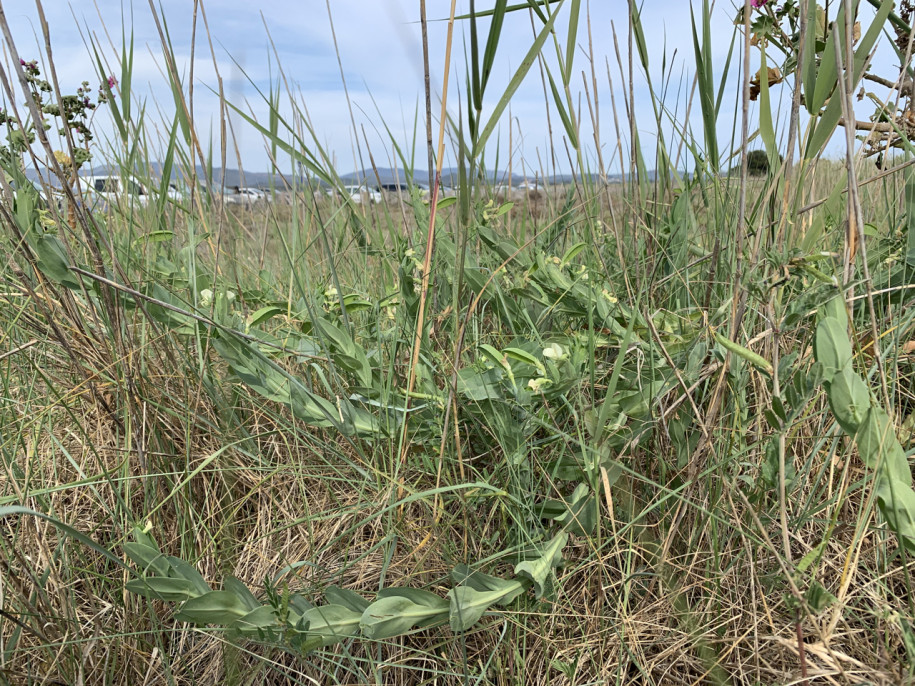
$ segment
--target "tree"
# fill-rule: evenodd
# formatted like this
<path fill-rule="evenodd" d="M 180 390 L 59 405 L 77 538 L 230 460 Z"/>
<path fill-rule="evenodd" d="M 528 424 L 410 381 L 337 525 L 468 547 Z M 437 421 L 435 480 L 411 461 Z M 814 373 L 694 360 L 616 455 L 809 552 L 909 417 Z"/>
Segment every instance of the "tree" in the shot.
<path fill-rule="evenodd" d="M 749 152 L 747 157 L 748 173 L 752 176 L 763 176 L 767 174 L 769 170 L 769 161 L 767 153 L 762 150 L 754 150 Z"/>

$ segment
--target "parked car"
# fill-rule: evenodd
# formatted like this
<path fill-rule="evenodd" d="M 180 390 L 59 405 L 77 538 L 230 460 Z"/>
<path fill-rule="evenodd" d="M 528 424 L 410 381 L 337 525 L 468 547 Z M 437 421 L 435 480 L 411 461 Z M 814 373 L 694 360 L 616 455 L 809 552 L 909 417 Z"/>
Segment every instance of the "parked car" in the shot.
<path fill-rule="evenodd" d="M 223 196 L 223 199 L 226 204 L 233 204 L 249 206 L 261 203 L 265 203 L 269 200 L 266 193 L 260 189 L 249 187 L 235 187 L 226 191 Z"/>
<path fill-rule="evenodd" d="M 352 201 L 357 204 L 367 203 L 371 204 L 378 203 L 383 201 L 383 197 L 380 191 L 375 188 L 370 188 L 364 185 L 349 185 L 343 187 L 344 192 L 348 194 Z"/>
<path fill-rule="evenodd" d="M 406 183 L 390 183 L 381 185 L 382 196 L 389 200 L 396 200 L 400 199 L 409 200 L 412 196 L 413 189 L 418 190 L 420 199 L 428 199 L 429 195 L 429 190 L 427 186 L 419 183 L 415 183 L 411 185 Z"/>

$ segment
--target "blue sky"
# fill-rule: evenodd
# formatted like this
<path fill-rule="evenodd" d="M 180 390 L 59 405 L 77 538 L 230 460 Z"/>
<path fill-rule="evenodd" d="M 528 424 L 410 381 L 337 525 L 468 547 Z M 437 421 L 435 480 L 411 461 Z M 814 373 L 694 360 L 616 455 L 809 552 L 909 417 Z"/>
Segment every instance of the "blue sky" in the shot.
<path fill-rule="evenodd" d="M 200 17 L 195 65 L 197 130 L 205 136 L 218 129 L 218 72 L 227 97 L 263 121 L 268 110 L 242 72 L 263 90 L 277 77 L 277 57 L 299 103 L 307 111 L 318 139 L 332 154 L 341 173 L 360 166 L 333 40 L 326 0 L 208 0 L 205 9 L 216 60 L 214 66 Z M 330 9 L 364 160 L 368 164 L 363 131 L 378 166 L 392 166 L 393 155 L 382 119 L 402 146 L 413 144 L 415 107 L 422 105 L 422 68 L 418 0 L 331 0 Z M 150 120 L 166 130 L 174 111 L 163 68 L 161 44 L 149 5 L 145 0 L 101 0 L 73 3 L 66 0 L 42 0 L 50 28 L 54 59 L 62 89 L 72 92 L 83 79 L 97 81 L 85 40 L 91 34 L 113 66 L 117 62 L 123 25 L 135 35 L 134 86 L 138 98 L 146 99 Z M 670 64 L 670 108 L 679 100 L 676 118 L 681 121 L 691 80 L 693 52 L 689 3 L 646 0 L 642 12 L 654 84 L 660 85 L 662 60 Z M 536 66 L 511 103 L 511 149 L 507 113 L 487 153 L 492 161 L 498 152 L 499 166 L 506 169 L 510 152 L 513 168 L 535 173 L 549 165 L 550 139 L 542 84 Z M 626 60 L 626 3 L 620 0 L 590 0 L 589 13 L 597 79 L 602 152 L 606 166 L 619 157 L 607 70 L 609 64 L 618 114 L 624 120 L 621 80 L 613 40 L 613 26 L 619 35 L 621 56 Z M 524 55 L 533 37 L 528 13 L 515 12 L 507 20 L 491 84 L 490 109 Z M 162 0 L 157 5 L 168 29 L 181 71 L 186 74 L 190 66 L 193 0 Z M 4 7 L 19 53 L 28 59 L 42 54 L 37 15 L 31 0 L 15 0 Z M 441 93 L 446 26 L 447 0 L 427 0 L 433 81 L 436 93 Z M 270 162 L 262 137 L 237 118 L 232 119 L 236 143 L 246 169 L 265 170 Z M 580 72 L 586 70 L 590 86 L 590 66 L 583 50 L 576 53 L 574 88 L 576 104 L 580 95 L 584 155 L 593 165 L 597 151 Z M 719 2 L 712 16 L 716 65 L 722 67 L 733 31 L 734 5 Z M 637 121 L 644 142 L 656 133 L 645 75 L 637 64 L 635 84 Z M 465 23 L 456 28 L 449 110 L 457 115 L 457 87 L 463 90 Z M 729 90 L 721 112 L 721 134 L 730 139 L 737 90 Z M 569 169 L 559 119 L 552 110 L 553 143 L 561 170 Z M 701 136 L 697 102 L 689 121 Z M 423 167 L 423 136 L 420 130 L 416 158 Z M 100 132 L 110 131 L 101 109 L 97 120 Z M 587 48 L 587 26 L 582 25 L 579 43 Z M 555 53 L 549 42 L 545 55 L 555 65 Z M 237 167 L 236 154 L 230 151 L 227 166 Z M 784 95 L 787 109 L 788 89 L 776 89 L 773 96 Z M 467 10 L 468 0 L 458 1 L 459 12 Z M 564 41 L 565 22 L 561 20 L 559 34 Z M 479 0 L 478 7 L 490 6 L 492 1 Z M 292 108 L 284 103 L 281 110 L 288 115 Z"/>

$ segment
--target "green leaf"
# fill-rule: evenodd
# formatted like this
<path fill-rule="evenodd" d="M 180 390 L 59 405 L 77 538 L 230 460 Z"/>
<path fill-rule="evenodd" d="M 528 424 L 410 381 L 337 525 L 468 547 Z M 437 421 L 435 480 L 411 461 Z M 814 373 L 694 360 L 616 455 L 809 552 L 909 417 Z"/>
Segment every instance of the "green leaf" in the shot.
<path fill-rule="evenodd" d="M 369 638 L 378 639 L 388 638 L 406 633 L 421 623 L 444 621 L 448 618 L 448 602 L 433 595 L 436 601 L 434 605 L 417 603 L 410 599 L 401 595 L 392 595 L 377 600 L 368 607 L 361 616 L 360 628 Z"/>
<path fill-rule="evenodd" d="M 198 624 L 218 624 L 227 625 L 233 623 L 250 612 L 249 608 L 243 599 L 238 597 L 235 593 L 228 591 L 211 591 L 203 595 L 189 599 L 181 607 L 175 616 L 175 620 Z"/>
<path fill-rule="evenodd" d="M 247 320 L 247 327 L 250 328 L 267 321 L 271 318 L 278 315 L 283 314 L 288 310 L 275 306 L 265 306 L 250 315 Z"/>
<path fill-rule="evenodd" d="M 816 2 L 809 2 L 807 22 L 808 30 L 805 38 L 803 60 L 798 69 L 803 81 L 804 103 L 810 115 L 816 113 L 821 105 L 817 106 L 814 93 L 818 75 L 816 46 L 817 34 L 817 13 L 819 9 Z"/>
<path fill-rule="evenodd" d="M 249 610 L 254 611 L 263 606 L 253 594 L 246 585 L 234 576 L 229 575 L 224 579 L 223 586 L 223 590 L 229 592 L 233 593 L 242 600 Z"/>
<path fill-rule="evenodd" d="M 369 606 L 369 602 L 359 594 L 351 590 L 341 588 L 333 585 L 326 588 L 324 595 L 328 603 L 332 605 L 339 605 L 347 608 L 355 612 L 363 613 Z"/>
<path fill-rule="evenodd" d="M 43 234 L 33 243 L 38 259 L 37 263 L 38 267 L 45 276 L 54 282 L 72 289 L 80 288 L 80 283 L 76 276 L 69 268 L 69 259 L 64 246 L 58 237 L 52 234 Z"/>
<path fill-rule="evenodd" d="M 883 478 L 878 481 L 876 493 L 881 512 L 892 530 L 898 537 L 901 545 L 911 553 L 915 553 L 915 493 L 908 482 L 890 478 Z"/>
<path fill-rule="evenodd" d="M 170 241 L 175 237 L 175 232 L 170 230 L 155 230 L 143 235 L 138 238 L 138 241 L 143 241 L 149 243 L 161 243 Z"/>
<path fill-rule="evenodd" d="M 323 645 L 327 646 L 332 645 L 355 633 L 359 627 L 361 614 L 341 605 L 326 605 L 319 607 L 314 607 L 303 614 L 303 619 L 308 622 L 309 627 L 308 631 L 321 637 Z"/>
<path fill-rule="evenodd" d="M 458 633 L 468 630 L 478 621 L 491 605 L 495 604 L 501 599 L 503 594 L 499 591 L 480 591 L 468 586 L 460 586 L 449 591 L 448 596 L 450 601 L 449 614 L 449 623 L 453 632 Z"/>
<path fill-rule="evenodd" d="M 486 370 L 482 372 L 472 367 L 463 367 L 458 374 L 457 390 L 471 400 L 478 401 L 503 399 L 500 380 L 503 374 L 501 367 Z"/>
<path fill-rule="evenodd" d="M 497 0 L 492 11 L 492 19 L 486 45 L 484 50 L 480 80 L 480 88 L 481 94 L 485 91 L 494 63 L 505 14 L 507 9 L 507 0 Z"/>
<path fill-rule="evenodd" d="M 380 590 L 375 598 L 378 600 L 391 597 L 403 597 L 418 605 L 424 606 L 432 609 L 447 610 L 448 604 L 446 600 L 435 594 L 426 590 L 403 587 L 391 587 Z M 431 618 L 417 623 L 418 627 L 423 628 L 448 618 L 429 617 Z"/>
<path fill-rule="evenodd" d="M 915 171 L 911 167 L 905 171 L 906 176 L 904 194 L 904 198 L 906 218 L 905 222 L 906 226 L 907 240 L 905 258 L 906 263 L 911 267 L 915 268 Z"/>
<path fill-rule="evenodd" d="M 562 259 L 562 265 L 567 265 L 579 254 L 587 247 L 587 243 L 583 242 L 579 242 L 574 245 L 568 249 Z"/>
<path fill-rule="evenodd" d="M 451 206 L 457 202 L 457 196 L 449 196 L 437 200 L 436 205 L 436 212 Z"/>
<path fill-rule="evenodd" d="M 503 350 L 504 355 L 508 357 L 535 367 L 535 368 L 542 369 L 543 365 L 541 361 L 529 353 L 519 348 L 510 347 Z"/>
<path fill-rule="evenodd" d="M 528 584 L 527 580 L 507 580 L 470 569 L 467 565 L 459 564 L 452 570 L 451 577 L 457 585 L 465 585 L 481 592 L 496 592 L 500 594 L 495 603 L 503 606 L 507 605 L 524 592 Z"/>
<path fill-rule="evenodd" d="M 183 578 L 193 585 L 197 595 L 201 595 L 211 592 L 210 587 L 199 572 L 195 568 L 185 561 L 173 556 L 167 556 L 167 560 L 171 565 L 174 571 L 173 576 Z"/>
<path fill-rule="evenodd" d="M 828 539 L 825 539 L 807 553 L 798 563 L 796 568 L 798 572 L 803 573 L 807 571 L 811 564 L 821 557 L 828 543 Z"/>
<path fill-rule="evenodd" d="M 166 577 L 170 575 L 171 571 L 171 567 L 166 558 L 158 549 L 141 543 L 127 542 L 122 545 L 123 551 L 128 557 L 139 569 L 143 575 L 153 573 L 158 576 Z"/>
<path fill-rule="evenodd" d="M 855 440 L 861 458 L 870 469 L 880 469 L 880 475 L 905 483 L 911 483 L 911 474 L 904 451 L 896 436 L 895 429 L 888 415 L 882 408 L 874 406 L 869 409 L 855 436 Z"/>
<path fill-rule="evenodd" d="M 820 320 L 831 317 L 837 320 L 841 326 L 843 330 L 847 331 L 849 323 L 847 305 L 843 296 L 839 295 L 831 298 L 824 303 L 818 313 Z"/>
<path fill-rule="evenodd" d="M 852 351 L 846 328 L 835 318 L 827 317 L 818 324 L 815 335 L 814 350 L 816 360 L 822 364 L 823 370 L 823 381 L 827 383 L 831 382 L 834 376 L 842 370 L 850 366 L 852 358 Z"/>
<path fill-rule="evenodd" d="M 177 602 L 185 601 L 196 597 L 197 593 L 193 584 L 184 579 L 161 577 L 147 577 L 128 581 L 125 585 L 126 590 L 146 598 Z"/>
<path fill-rule="evenodd" d="M 813 581 L 808 589 L 806 596 L 806 601 L 811 610 L 816 613 L 822 612 L 830 605 L 836 601 L 836 597 L 830 593 L 818 581 Z"/>
<path fill-rule="evenodd" d="M 536 559 L 522 562 L 515 566 L 515 574 L 528 579 L 533 583 L 535 594 L 538 598 L 552 593 L 552 582 L 551 578 L 554 568 L 562 562 L 562 550 L 568 539 L 569 533 L 563 532 L 552 539 L 544 548 L 540 557 Z"/>
<path fill-rule="evenodd" d="M 564 72 L 563 76 L 565 85 L 571 83 L 572 75 L 572 70 L 578 34 L 578 28 L 581 6 L 581 0 L 572 0 L 571 3 L 569 23 L 566 42 L 566 53 L 564 63 Z"/>
<path fill-rule="evenodd" d="M 546 72 L 550 86 L 557 112 L 569 138 L 569 142 L 573 149 L 578 149 L 578 139 L 576 127 L 572 117 L 563 102 L 562 96 L 555 83 L 551 70 L 547 67 Z"/>
<path fill-rule="evenodd" d="M 264 632 L 268 632 L 274 630 L 278 631 L 284 628 L 279 619 L 276 609 L 268 605 L 262 605 L 230 624 L 229 628 L 242 633 L 257 635 Z"/>
<path fill-rule="evenodd" d="M 828 391 L 828 400 L 833 413 L 841 428 L 850 436 L 854 436 L 864 420 L 871 405 L 870 393 L 867 387 L 859 375 L 852 371 L 849 367 L 846 367 L 834 375 Z"/>
<path fill-rule="evenodd" d="M 484 343 L 479 345 L 479 348 L 483 355 L 496 365 L 500 367 L 507 367 L 507 364 L 504 358 L 504 354 L 497 349 L 490 345 Z"/>
<path fill-rule="evenodd" d="M 584 536 L 588 536 L 592 534 L 597 522 L 597 503 L 591 488 L 585 483 L 580 483 L 575 489 L 571 497 L 566 501 L 547 501 L 561 506 L 562 512 L 558 516 L 554 517 L 556 521 L 562 523 L 565 529 L 574 534 Z"/>

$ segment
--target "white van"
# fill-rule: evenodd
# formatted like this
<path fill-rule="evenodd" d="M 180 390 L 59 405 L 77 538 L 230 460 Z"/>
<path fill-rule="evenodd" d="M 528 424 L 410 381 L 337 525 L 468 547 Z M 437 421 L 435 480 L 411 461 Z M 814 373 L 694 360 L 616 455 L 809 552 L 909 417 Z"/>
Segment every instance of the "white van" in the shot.
<path fill-rule="evenodd" d="M 139 182 L 129 178 L 125 180 L 121 175 L 96 175 L 80 177 L 80 186 L 90 205 L 103 201 L 109 204 L 115 204 L 120 200 L 127 202 L 134 202 L 145 207 L 149 199 L 149 194 L 145 187 Z"/>

